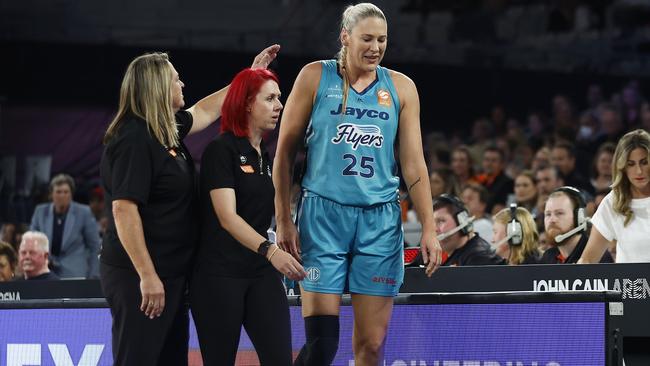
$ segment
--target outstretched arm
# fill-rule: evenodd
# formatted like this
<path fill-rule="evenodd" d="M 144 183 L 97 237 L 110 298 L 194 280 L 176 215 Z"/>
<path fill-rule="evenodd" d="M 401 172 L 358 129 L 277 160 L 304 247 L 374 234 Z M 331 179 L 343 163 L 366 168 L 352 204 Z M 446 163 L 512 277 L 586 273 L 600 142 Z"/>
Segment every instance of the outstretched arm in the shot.
<path fill-rule="evenodd" d="M 276 239 L 281 248 L 290 252 L 296 259 L 300 259 L 300 247 L 297 231 L 291 217 L 290 206 L 292 174 L 299 143 L 304 136 L 313 106 L 314 98 L 320 78 L 321 68 L 320 63 L 312 63 L 305 66 L 298 75 L 288 99 L 284 110 L 280 128 L 277 149 L 274 162 L 273 175 L 273 180 L 275 188 L 275 202 L 277 229 L 276 234 Z"/>
<path fill-rule="evenodd" d="M 393 80 L 400 96 L 401 108 L 399 122 L 399 154 L 403 177 L 407 185 L 408 192 L 413 202 L 420 221 L 422 225 L 422 236 L 420 240 L 420 244 L 427 275 L 431 276 L 440 264 L 441 260 L 441 248 L 435 234 L 435 227 L 433 221 L 433 214 L 432 201 L 427 169 L 422 146 L 420 126 L 420 107 L 417 89 L 412 80 L 402 74 L 393 72 Z"/>
<path fill-rule="evenodd" d="M 201 131 L 216 120 L 221 114 L 221 108 L 229 87 L 229 85 L 205 97 L 192 106 L 187 111 L 191 113 L 193 117 L 193 124 L 189 134 Z M 270 63 L 275 59 L 280 49 L 279 45 L 275 44 L 266 48 L 257 55 L 254 60 L 250 68 L 267 68 Z"/>

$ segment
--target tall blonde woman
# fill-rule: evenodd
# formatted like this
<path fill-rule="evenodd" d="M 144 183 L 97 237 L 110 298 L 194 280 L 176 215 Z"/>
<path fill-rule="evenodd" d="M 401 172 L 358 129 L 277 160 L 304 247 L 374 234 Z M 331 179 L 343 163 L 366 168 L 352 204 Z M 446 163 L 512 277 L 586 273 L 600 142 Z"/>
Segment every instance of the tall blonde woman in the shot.
<path fill-rule="evenodd" d="M 592 219 L 592 227 L 591 234 L 583 254 L 578 263 L 597 263 L 605 251 L 612 242 L 616 241 L 616 262 L 620 263 L 633 262 L 650 262 L 650 214 L 650 134 L 644 130 L 638 129 L 625 134 L 619 141 L 614 154 L 612 166 L 612 190 L 602 201 Z"/>
<path fill-rule="evenodd" d="M 539 236 L 534 219 L 528 210 L 522 207 L 515 208 L 503 208 L 493 217 L 493 244 L 498 244 L 496 251 L 502 257 L 511 265 L 532 264 L 536 264 L 542 254 L 539 248 Z M 516 221 L 513 222 L 513 209 Z"/>
<path fill-rule="evenodd" d="M 280 130 L 273 177 L 276 193 L 277 244 L 301 259 L 308 274 L 302 284 L 302 305 L 307 341 L 296 361 L 297 365 L 330 365 L 338 348 L 339 325 L 338 320 L 341 295 L 347 284 L 351 293 L 355 317 L 353 343 L 356 365 L 379 365 L 383 357 L 383 346 L 395 296 L 403 279 L 402 235 L 394 145 L 398 141 L 403 176 L 423 227 L 421 245 L 429 276 L 440 263 L 441 248 L 435 237 L 430 189 L 421 141 L 419 99 L 415 83 L 403 74 L 379 66 L 387 46 L 387 23 L 383 12 L 373 4 L 361 3 L 347 8 L 342 16 L 340 36 L 341 48 L 338 60 L 317 61 L 303 67 L 288 98 Z M 306 169 L 302 183 L 303 202 L 299 219 L 300 234 L 291 220 L 290 201 L 291 174 L 299 141 L 305 141 L 307 149 Z"/>

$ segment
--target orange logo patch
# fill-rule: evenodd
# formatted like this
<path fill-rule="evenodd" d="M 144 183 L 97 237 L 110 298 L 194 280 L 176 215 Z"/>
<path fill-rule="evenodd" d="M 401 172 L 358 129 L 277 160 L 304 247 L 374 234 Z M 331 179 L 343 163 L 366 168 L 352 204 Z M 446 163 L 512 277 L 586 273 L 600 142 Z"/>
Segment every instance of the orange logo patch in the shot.
<path fill-rule="evenodd" d="M 377 92 L 378 102 L 379 105 L 384 105 L 382 106 L 390 107 L 391 105 L 391 98 L 390 94 L 387 90 L 381 89 L 380 88 Z"/>
<path fill-rule="evenodd" d="M 254 168 L 250 165 L 241 165 L 240 167 L 243 172 L 248 173 L 254 173 Z"/>

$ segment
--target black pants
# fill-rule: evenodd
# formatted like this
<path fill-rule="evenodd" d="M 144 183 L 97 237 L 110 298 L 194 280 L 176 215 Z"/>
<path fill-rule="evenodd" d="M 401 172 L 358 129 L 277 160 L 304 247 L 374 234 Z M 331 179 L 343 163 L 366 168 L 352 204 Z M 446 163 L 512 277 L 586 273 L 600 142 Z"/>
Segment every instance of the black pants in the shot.
<path fill-rule="evenodd" d="M 110 307 L 113 320 L 112 331 L 112 342 L 114 365 L 119 366 L 136 366 L 149 365 L 168 366 L 177 365 L 184 366 L 188 364 L 189 321 L 185 295 L 187 286 L 187 280 L 185 276 L 162 280 L 165 292 L 165 307 L 161 316 L 150 320 L 140 309 L 142 298 L 140 290 L 140 279 L 136 272 L 132 270 L 100 263 L 100 276 L 103 292 Z"/>
<path fill-rule="evenodd" d="M 240 337 L 242 324 L 254 346 L 260 361 L 261 365 L 278 366 L 290 366 L 292 361 L 291 338 L 289 310 L 285 290 L 279 274 L 273 270 L 260 277 L 254 278 L 240 278 L 218 277 L 195 272 L 190 287 L 190 302 L 192 314 L 196 325 L 203 361 L 205 366 L 222 365 L 234 365 Z"/>

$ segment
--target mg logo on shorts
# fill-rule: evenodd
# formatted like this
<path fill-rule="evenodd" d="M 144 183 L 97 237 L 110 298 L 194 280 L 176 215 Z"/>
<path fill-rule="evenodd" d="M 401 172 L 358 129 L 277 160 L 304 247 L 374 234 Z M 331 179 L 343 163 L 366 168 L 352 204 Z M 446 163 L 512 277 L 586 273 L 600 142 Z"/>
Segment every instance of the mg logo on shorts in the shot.
<path fill-rule="evenodd" d="M 319 280 L 320 276 L 320 270 L 316 267 L 308 267 L 306 270 L 307 274 L 306 279 L 312 282 L 315 282 Z"/>

